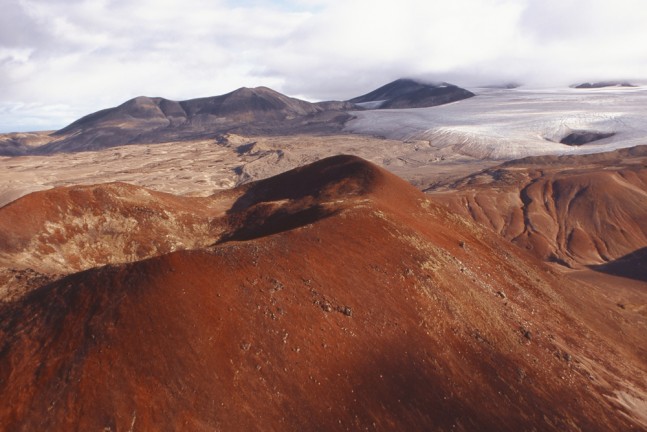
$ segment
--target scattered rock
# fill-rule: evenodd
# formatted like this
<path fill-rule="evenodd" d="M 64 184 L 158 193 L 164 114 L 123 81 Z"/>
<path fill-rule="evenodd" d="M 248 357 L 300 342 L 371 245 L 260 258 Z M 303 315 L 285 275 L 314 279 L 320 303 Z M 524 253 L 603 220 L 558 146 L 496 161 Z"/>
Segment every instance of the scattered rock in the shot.
<path fill-rule="evenodd" d="M 345 315 L 351 317 L 352 315 L 352 310 L 351 308 L 347 306 L 344 306 L 339 308 L 339 311 Z"/>
<path fill-rule="evenodd" d="M 473 333 L 473 337 L 478 341 L 483 343 L 487 343 L 487 341 L 483 338 L 478 330 Z"/>
<path fill-rule="evenodd" d="M 507 296 L 504 291 L 500 290 L 499 292 L 498 290 L 496 294 L 503 299 L 507 299 Z"/>
<path fill-rule="evenodd" d="M 572 357 L 569 353 L 559 350 L 557 350 L 553 353 L 555 357 L 561 360 L 563 360 L 567 362 L 571 362 L 572 358 Z"/>
<path fill-rule="evenodd" d="M 271 281 L 272 287 L 270 288 L 270 292 L 274 292 L 281 291 L 284 287 L 284 286 L 280 281 L 276 279 L 272 279 Z"/>
<path fill-rule="evenodd" d="M 522 327 L 521 331 L 524 337 L 529 340 L 532 340 L 532 334 L 530 330 L 523 328 Z"/>
<path fill-rule="evenodd" d="M 522 368 L 518 368 L 517 371 L 517 378 L 519 383 L 523 383 L 527 375 L 526 371 Z"/>

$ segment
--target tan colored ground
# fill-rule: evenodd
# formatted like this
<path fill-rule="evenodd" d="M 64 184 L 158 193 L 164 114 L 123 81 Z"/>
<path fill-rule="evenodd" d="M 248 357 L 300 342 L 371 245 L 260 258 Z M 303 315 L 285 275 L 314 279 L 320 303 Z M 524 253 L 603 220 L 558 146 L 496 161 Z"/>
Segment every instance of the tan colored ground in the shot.
<path fill-rule="evenodd" d="M 97 151 L 42 156 L 0 157 L 0 206 L 28 193 L 57 186 L 89 184 L 117 181 L 143 186 L 154 190 L 176 194 L 207 196 L 219 190 L 227 189 L 241 183 L 268 177 L 298 166 L 335 154 L 351 154 L 359 156 L 386 168 L 423 189 L 434 183 L 458 178 L 493 164 L 464 158 L 458 159 L 450 154 L 438 153 L 425 142 L 412 143 L 353 135 L 319 136 L 244 137 L 233 135 L 219 141 L 209 140 L 123 146 Z"/>

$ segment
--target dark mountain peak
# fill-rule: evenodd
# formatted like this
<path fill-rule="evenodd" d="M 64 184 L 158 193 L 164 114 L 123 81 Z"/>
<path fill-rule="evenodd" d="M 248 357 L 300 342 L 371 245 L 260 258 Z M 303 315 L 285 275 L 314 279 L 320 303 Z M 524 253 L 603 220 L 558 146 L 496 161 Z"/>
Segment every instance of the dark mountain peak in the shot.
<path fill-rule="evenodd" d="M 164 116 L 160 108 L 160 105 L 163 99 L 161 98 L 153 98 L 145 96 L 139 96 L 125 102 L 122 105 L 118 106 L 115 112 L 137 118 L 147 118 Z"/>
<path fill-rule="evenodd" d="M 158 98 L 150 97 L 142 95 L 143 96 L 138 96 L 131 99 L 123 103 L 121 106 L 135 105 L 139 104 L 143 104 L 148 105 L 153 104 L 157 105 L 157 102 L 162 98 Z"/>
<path fill-rule="evenodd" d="M 241 87 L 233 91 L 224 95 L 230 97 L 248 97 L 265 95 L 267 96 L 271 96 L 282 95 L 275 91 L 265 87 Z"/>
<path fill-rule="evenodd" d="M 242 87 L 238 89 L 231 93 L 232 94 L 252 95 L 280 97 L 283 98 L 287 98 L 287 96 L 275 90 L 265 86 L 260 86 L 256 87 Z"/>
<path fill-rule="evenodd" d="M 466 90 L 446 82 L 436 83 L 425 82 L 408 78 L 401 78 L 385 85 L 373 91 L 361 96 L 351 99 L 350 101 L 362 107 L 370 109 L 381 108 L 414 108 L 429 107 L 448 103 L 460 100 L 474 96 L 474 94 Z"/>
<path fill-rule="evenodd" d="M 234 98 L 253 98 L 257 97 L 267 99 L 272 99 L 286 101 L 293 100 L 305 103 L 309 103 L 307 102 L 292 98 L 268 87 L 262 86 L 257 87 L 242 87 L 224 95 L 211 98 L 214 99 L 218 99 L 219 97 Z"/>
<path fill-rule="evenodd" d="M 105 127 L 121 124 L 135 120 L 138 127 L 141 127 L 141 121 L 165 121 L 166 117 L 161 106 L 169 106 L 175 102 L 158 97 L 154 98 L 144 96 L 139 96 L 126 101 L 116 107 L 102 110 L 83 117 L 53 134 L 58 135 L 64 135 L 88 129 L 92 129 L 100 126 Z"/>
<path fill-rule="evenodd" d="M 374 101 L 391 99 L 400 95 L 414 91 L 415 91 L 426 85 L 426 84 L 416 80 L 408 78 L 400 78 L 366 94 L 349 100 L 355 103 L 362 103 Z"/>
<path fill-rule="evenodd" d="M 287 108 L 292 103 L 297 100 L 300 105 L 305 105 L 310 104 L 307 102 L 291 98 L 279 92 L 267 87 L 256 87 L 254 88 L 242 87 L 226 95 L 226 100 L 231 100 L 235 99 L 240 100 L 255 100 L 260 99 L 273 102 L 272 108 L 276 109 Z M 249 108 L 254 108 L 254 105 Z"/>
<path fill-rule="evenodd" d="M 254 88 L 242 87 L 224 95 L 180 102 L 191 116 L 200 115 L 208 115 L 232 120 L 240 122 L 279 121 L 289 117 L 304 115 L 318 111 L 316 106 L 308 102 L 289 97 L 267 87 L 258 87 Z"/>

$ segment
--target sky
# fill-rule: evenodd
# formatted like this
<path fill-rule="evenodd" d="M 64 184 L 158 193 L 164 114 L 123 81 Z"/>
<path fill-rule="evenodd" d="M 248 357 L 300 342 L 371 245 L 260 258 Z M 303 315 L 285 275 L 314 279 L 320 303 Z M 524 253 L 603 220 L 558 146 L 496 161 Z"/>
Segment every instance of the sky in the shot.
<path fill-rule="evenodd" d="M 517 81 L 531 86 L 560 86 L 578 82 L 610 79 L 647 80 L 647 0 L 242 0 L 0 0 L 0 132 L 58 129 L 84 115 L 142 95 L 180 100 L 224 94 L 240 87 L 267 86 L 288 95 L 312 101 L 348 99 L 365 93 L 400 77 L 450 82 L 467 87 Z"/>

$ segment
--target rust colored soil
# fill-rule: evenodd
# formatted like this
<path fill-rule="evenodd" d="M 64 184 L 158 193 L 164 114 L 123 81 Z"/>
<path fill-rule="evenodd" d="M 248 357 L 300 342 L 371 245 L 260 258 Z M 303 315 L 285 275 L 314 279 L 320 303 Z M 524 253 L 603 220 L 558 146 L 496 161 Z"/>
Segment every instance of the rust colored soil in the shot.
<path fill-rule="evenodd" d="M 443 203 L 450 209 L 494 230 L 521 247 L 529 250 L 539 258 L 571 267 L 606 264 L 647 246 L 647 145 L 603 154 L 559 157 L 552 156 L 532 157 L 504 164 L 468 177 L 452 185 L 452 191 L 430 191 L 434 201 Z"/>
<path fill-rule="evenodd" d="M 0 426 L 6 430 L 277 430 L 390 430 L 520 431 L 524 430 L 587 431 L 637 431 L 646 429 L 647 363 L 645 352 L 647 325 L 639 311 L 619 308 L 592 288 L 585 303 L 572 294 L 589 288 L 586 282 L 559 273 L 472 221 L 450 212 L 402 180 L 356 157 L 332 157 L 232 192 L 227 212 L 212 212 L 195 200 L 193 211 L 219 226 L 215 244 L 77 272 L 0 305 Z"/>

